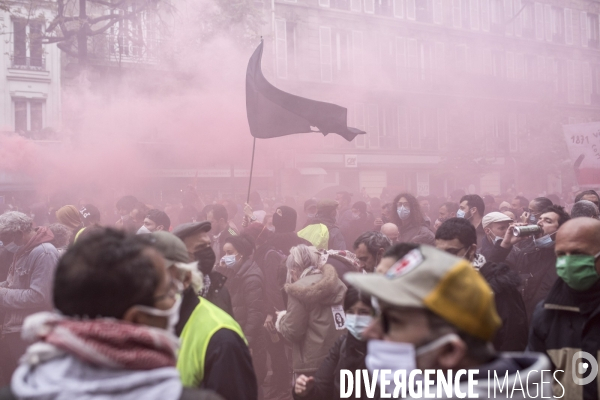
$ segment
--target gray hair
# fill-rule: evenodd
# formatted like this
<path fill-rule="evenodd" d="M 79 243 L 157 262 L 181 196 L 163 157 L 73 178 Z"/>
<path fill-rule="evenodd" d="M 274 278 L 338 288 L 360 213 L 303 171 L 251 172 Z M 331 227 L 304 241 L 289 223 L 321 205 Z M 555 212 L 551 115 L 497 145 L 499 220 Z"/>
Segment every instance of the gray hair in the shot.
<path fill-rule="evenodd" d="M 33 221 L 30 217 L 23 213 L 16 211 L 8 211 L 0 216 L 0 234 L 11 233 L 15 233 L 19 232 L 26 233 L 30 232 L 33 228 Z"/>
<path fill-rule="evenodd" d="M 357 238 L 354 243 L 354 249 L 357 249 L 361 243 L 365 245 L 369 253 L 375 257 L 380 249 L 383 248 L 385 252 L 392 244 L 389 238 L 380 232 L 369 231 L 364 233 Z"/>
<path fill-rule="evenodd" d="M 320 256 L 317 249 L 313 246 L 309 246 L 303 244 L 290 248 L 290 254 L 286 261 L 286 267 L 288 271 L 288 283 L 290 280 L 290 275 L 292 271 L 295 271 L 299 277 L 306 269 L 311 267 L 318 268 L 319 260 Z"/>
<path fill-rule="evenodd" d="M 72 235 L 72 231 L 67 227 L 59 223 L 55 223 L 48 226 L 49 230 L 54 234 L 54 238 L 51 242 L 57 249 L 64 248 L 68 246 L 70 239 Z"/>
<path fill-rule="evenodd" d="M 581 200 L 576 202 L 573 207 L 571 211 L 571 218 L 584 217 L 598 218 L 599 214 L 599 211 L 597 207 L 593 202 L 586 200 Z"/>

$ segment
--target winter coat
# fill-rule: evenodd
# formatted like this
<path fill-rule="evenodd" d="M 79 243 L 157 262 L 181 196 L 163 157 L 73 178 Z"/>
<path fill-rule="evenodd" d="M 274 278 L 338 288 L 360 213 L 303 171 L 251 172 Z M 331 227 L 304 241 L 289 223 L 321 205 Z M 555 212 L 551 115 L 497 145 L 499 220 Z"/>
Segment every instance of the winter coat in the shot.
<path fill-rule="evenodd" d="M 341 230 L 336 224 L 335 218 L 324 217 L 317 214 L 317 216 L 309 221 L 309 225 L 318 224 L 322 224 L 327 227 L 329 232 L 329 236 L 328 249 L 339 250 L 346 250 L 346 242 Z"/>
<path fill-rule="evenodd" d="M 573 377 L 573 368 L 578 365 L 573 360 L 576 352 L 581 351 L 591 354 L 596 360 L 600 360 L 600 281 L 584 292 L 578 292 L 572 289 L 561 279 L 557 279 L 545 301 L 539 303 L 533 316 L 527 350 L 546 353 L 551 360 L 555 370 L 561 370 L 565 373 L 557 373 L 557 377 L 565 389 L 564 399 L 574 400 L 583 399 L 599 399 L 597 376 L 592 382 L 582 386 L 575 384 Z M 561 387 L 555 384 L 555 395 L 559 397 L 562 393 Z"/>
<path fill-rule="evenodd" d="M 346 241 L 346 249 L 353 249 L 354 242 L 358 237 L 364 233 L 372 230 L 374 223 L 374 219 L 371 213 L 363 215 L 358 219 L 352 219 L 348 224 L 346 228 L 342 228 L 342 232 L 344 237 Z"/>
<path fill-rule="evenodd" d="M 420 225 L 416 225 L 412 224 L 408 223 L 403 223 L 398 226 L 399 231 L 399 235 L 397 241 L 399 243 L 411 243 L 428 244 L 434 246 L 435 244 L 435 236 L 431 230 L 427 227 L 425 222 Z"/>
<path fill-rule="evenodd" d="M 256 263 L 251 259 L 246 259 L 244 262 L 236 264 L 233 268 L 228 268 L 232 273 L 225 284 L 231 295 L 234 317 L 242 329 L 250 347 L 255 351 L 265 346 L 264 340 L 263 327 L 266 317 L 264 299 L 264 292 L 263 273 Z"/>
<path fill-rule="evenodd" d="M 20 332 L 24 318 L 36 312 L 52 309 L 51 291 L 54 273 L 58 262 L 59 254 L 55 247 L 49 243 L 41 243 L 32 250 L 15 261 L 13 281 L 9 280 L 0 283 L 0 307 L 5 313 L 1 333 L 4 334 Z"/>
<path fill-rule="evenodd" d="M 528 331 L 528 322 L 524 303 L 519 293 L 520 277 L 505 264 L 496 264 L 491 262 L 487 262 L 478 270 L 492 289 L 494 293 L 496 309 L 502 321 L 502 326 L 497 332 L 493 342 L 495 349 L 499 351 L 524 351 L 527 345 Z"/>
<path fill-rule="evenodd" d="M 298 400 L 308 398 L 312 400 L 331 400 L 340 399 L 340 370 L 348 370 L 353 371 L 366 369 L 365 360 L 367 349 L 367 342 L 358 340 L 353 335 L 349 334 L 340 336 L 330 350 L 328 355 L 314 375 L 315 382 L 312 388 L 305 397 L 300 397 L 296 395 L 293 389 L 292 390 L 294 400 Z M 363 382 L 361 379 L 361 399 L 368 399 Z"/>
<path fill-rule="evenodd" d="M 292 284 L 286 284 L 284 288 L 288 296 L 287 311 L 277 322 L 278 331 L 292 344 L 293 370 L 298 373 L 311 374 L 316 371 L 339 336 L 346 332 L 345 328 L 339 327 L 335 320 L 334 309 L 337 305 L 341 309 L 346 291 L 346 287 L 337 276 L 336 270 L 330 264 L 324 264 L 321 274 L 308 275 Z"/>
<path fill-rule="evenodd" d="M 537 248 L 532 241 L 528 241 L 521 250 L 515 250 L 503 248 L 499 243 L 495 245 L 488 261 L 499 263 L 504 262 L 514 271 L 518 273 L 522 281 L 521 292 L 525 304 L 528 321 L 531 321 L 532 315 L 536 305 L 546 297 L 558 277 L 556 271 L 556 256 L 554 252 L 554 245 L 546 248 Z"/>

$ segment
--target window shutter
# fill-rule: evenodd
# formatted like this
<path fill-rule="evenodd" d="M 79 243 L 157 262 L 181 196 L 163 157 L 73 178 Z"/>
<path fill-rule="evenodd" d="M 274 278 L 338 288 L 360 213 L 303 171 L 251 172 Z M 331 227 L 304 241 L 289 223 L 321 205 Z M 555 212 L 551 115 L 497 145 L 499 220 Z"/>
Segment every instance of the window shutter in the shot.
<path fill-rule="evenodd" d="M 369 140 L 369 148 L 379 148 L 379 138 L 380 134 L 379 129 L 379 121 L 378 104 L 367 104 L 367 132 L 369 132 L 368 138 Z"/>
<path fill-rule="evenodd" d="M 354 77 L 355 81 L 358 81 L 362 79 L 363 69 L 363 35 L 361 31 L 352 31 L 352 49 Z"/>
<path fill-rule="evenodd" d="M 320 27 L 319 33 L 320 41 L 320 48 L 321 70 L 321 80 L 324 82 L 332 82 L 332 52 L 331 31 L 331 27 Z"/>
<path fill-rule="evenodd" d="M 524 55 L 522 54 L 515 54 L 515 78 L 518 80 L 524 80 L 525 78 L 525 72 Z"/>
<path fill-rule="evenodd" d="M 354 123 L 356 128 L 361 130 L 366 131 L 365 120 L 365 107 L 364 103 L 358 103 L 355 108 L 354 119 Z M 365 137 L 368 135 L 358 135 L 354 141 L 357 148 L 365 148 Z"/>
<path fill-rule="evenodd" d="M 514 80 L 515 76 L 514 72 L 514 53 L 510 52 L 506 52 L 506 76 L 508 80 Z"/>
<path fill-rule="evenodd" d="M 406 69 L 407 65 L 406 58 L 406 42 L 405 38 L 401 37 L 396 37 L 396 64 L 397 78 L 400 80 L 404 80 L 406 77 Z"/>
<path fill-rule="evenodd" d="M 394 0 L 393 4 L 394 8 L 394 16 L 398 18 L 403 18 L 404 16 L 404 4 L 403 0 Z"/>
<path fill-rule="evenodd" d="M 442 24 L 443 22 L 443 1 L 441 0 L 433 0 L 433 19 L 434 23 L 438 24 Z"/>
<path fill-rule="evenodd" d="M 416 16 L 416 11 L 415 0 L 406 0 L 406 13 L 407 19 L 411 20 L 415 20 Z"/>
<path fill-rule="evenodd" d="M 276 52 L 277 76 L 280 78 L 287 78 L 287 56 L 286 19 L 277 19 L 275 22 L 276 31 L 275 29 L 276 41 Z"/>
<path fill-rule="evenodd" d="M 480 25 L 479 16 L 479 0 L 470 0 L 470 24 L 471 29 L 475 30 L 479 30 Z"/>
<path fill-rule="evenodd" d="M 544 19 L 545 33 L 545 37 L 546 41 L 552 41 L 552 9 L 551 5 L 547 4 L 544 4 Z"/>
<path fill-rule="evenodd" d="M 580 25 L 581 45 L 587 48 L 588 44 L 588 29 L 587 14 L 585 11 L 581 11 L 580 14 Z"/>
<path fill-rule="evenodd" d="M 567 65 L 567 101 L 571 104 L 575 103 L 575 61 L 571 60 L 568 60 Z"/>
<path fill-rule="evenodd" d="M 566 44 L 573 44 L 572 14 L 572 10 L 565 7 L 564 12 L 564 16 L 565 38 Z"/>
<path fill-rule="evenodd" d="M 484 31 L 489 32 L 490 28 L 490 5 L 489 0 L 481 0 L 480 4 L 481 12 L 481 29 Z"/>
<path fill-rule="evenodd" d="M 452 0 L 452 11 L 453 27 L 455 28 L 459 28 L 462 26 L 461 11 L 461 0 Z"/>
<path fill-rule="evenodd" d="M 520 11 L 522 7 L 521 0 L 514 0 L 514 7 L 515 13 L 516 13 L 521 11 L 521 13 L 515 18 L 514 22 L 515 36 L 520 37 L 522 33 L 522 18 L 524 10 Z"/>
<path fill-rule="evenodd" d="M 544 38 L 544 21 L 543 8 L 543 4 L 539 3 L 535 3 L 535 23 L 536 39 L 539 40 L 543 40 Z"/>
<path fill-rule="evenodd" d="M 592 84 L 593 86 L 592 79 L 592 72 L 591 65 L 588 61 L 582 64 L 583 70 L 583 86 L 584 104 L 589 105 L 591 104 Z"/>
<path fill-rule="evenodd" d="M 513 0 L 504 0 L 504 21 L 509 21 L 511 21 L 506 24 L 506 30 L 505 30 L 507 35 L 512 36 L 514 33 L 514 21 L 509 20 L 513 19 Z"/>

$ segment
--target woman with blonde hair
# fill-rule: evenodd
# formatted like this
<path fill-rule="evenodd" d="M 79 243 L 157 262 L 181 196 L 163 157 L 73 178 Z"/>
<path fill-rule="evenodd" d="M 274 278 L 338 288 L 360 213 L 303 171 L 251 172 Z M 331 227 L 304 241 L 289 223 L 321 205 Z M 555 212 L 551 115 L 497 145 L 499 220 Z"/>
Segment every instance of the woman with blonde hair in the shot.
<path fill-rule="evenodd" d="M 299 245 L 292 248 L 286 261 L 287 273 L 287 284 L 283 287 L 288 296 L 287 307 L 286 311 L 280 312 L 276 324 L 277 329 L 292 345 L 293 370 L 295 379 L 301 374 L 311 377 L 326 357 L 330 348 L 341 335 L 345 333 L 345 316 L 342 305 L 346 291 L 346 287 L 338 277 L 335 268 L 329 264 L 321 262 L 321 256 L 314 246 Z"/>

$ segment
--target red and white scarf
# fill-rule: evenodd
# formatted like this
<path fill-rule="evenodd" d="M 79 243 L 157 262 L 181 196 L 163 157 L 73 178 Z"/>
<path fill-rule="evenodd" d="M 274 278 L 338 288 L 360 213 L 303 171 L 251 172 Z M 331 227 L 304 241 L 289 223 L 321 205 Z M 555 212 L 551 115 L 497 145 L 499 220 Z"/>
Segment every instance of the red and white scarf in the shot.
<path fill-rule="evenodd" d="M 29 316 L 24 322 L 22 333 L 23 339 L 38 342 L 29 347 L 22 361 L 31 364 L 35 364 L 67 353 L 91 364 L 110 368 L 132 370 L 148 370 L 165 367 L 174 367 L 176 363 L 176 356 L 179 345 L 179 341 L 175 336 L 164 330 L 147 326 L 134 324 L 120 320 L 105 318 L 83 320 L 66 318 L 55 313 L 43 312 Z"/>

